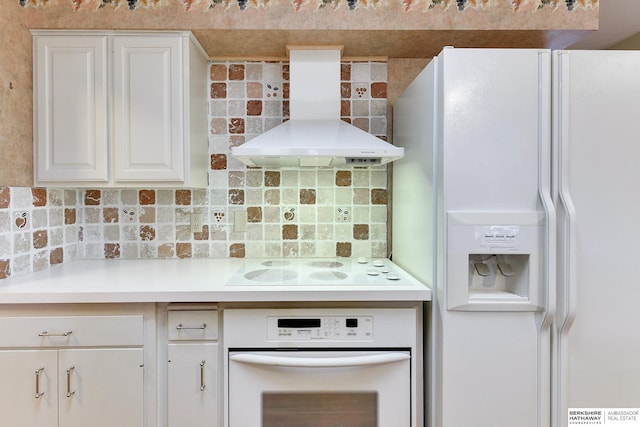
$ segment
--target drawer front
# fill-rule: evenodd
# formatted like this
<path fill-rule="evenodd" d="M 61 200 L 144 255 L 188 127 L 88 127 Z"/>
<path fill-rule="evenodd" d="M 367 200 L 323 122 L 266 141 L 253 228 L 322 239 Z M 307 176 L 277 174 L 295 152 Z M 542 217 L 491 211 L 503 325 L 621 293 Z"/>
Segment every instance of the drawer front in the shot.
<path fill-rule="evenodd" d="M 168 339 L 173 341 L 178 340 L 218 340 L 218 310 L 177 310 L 168 312 Z"/>
<path fill-rule="evenodd" d="M 82 346 L 90 347 L 113 346 L 142 346 L 144 342 L 144 335 L 143 316 L 47 316 L 45 317 L 0 317 L 0 347 L 73 347 Z"/>

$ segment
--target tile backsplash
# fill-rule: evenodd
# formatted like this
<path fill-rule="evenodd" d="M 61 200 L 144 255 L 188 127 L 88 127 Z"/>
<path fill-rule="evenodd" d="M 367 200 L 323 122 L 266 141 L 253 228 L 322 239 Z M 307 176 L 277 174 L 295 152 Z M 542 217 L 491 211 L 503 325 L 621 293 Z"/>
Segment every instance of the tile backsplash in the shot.
<path fill-rule="evenodd" d="M 237 146 L 288 119 L 288 62 L 210 62 L 209 85 L 209 186 L 205 189 L 75 189 L 0 187 L 0 279 L 46 268 L 69 260 L 110 258 L 129 259 L 137 258 L 318 257 L 383 257 L 387 255 L 387 166 L 364 168 L 294 168 L 272 169 L 248 168 L 229 155 L 231 146 Z M 381 62 L 343 62 L 341 68 L 341 118 L 383 139 L 387 138 L 387 65 Z M 204 226 L 197 232 L 191 232 L 191 214 L 201 214 Z M 246 231 L 235 231 L 234 218 L 246 221 Z"/>
<path fill-rule="evenodd" d="M 78 251 L 80 247 L 81 219 L 78 214 L 82 212 L 78 201 L 79 190 L 46 189 L 19 187 L 0 187 L 0 279 L 46 268 L 78 257 Z"/>

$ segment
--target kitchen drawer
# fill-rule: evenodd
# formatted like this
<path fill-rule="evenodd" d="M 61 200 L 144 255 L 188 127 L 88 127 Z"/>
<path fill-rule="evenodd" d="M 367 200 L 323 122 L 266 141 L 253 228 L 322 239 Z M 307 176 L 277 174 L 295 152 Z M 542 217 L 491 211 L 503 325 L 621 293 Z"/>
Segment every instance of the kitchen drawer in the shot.
<path fill-rule="evenodd" d="M 32 317 L 0 317 L 0 347 L 70 347 L 133 346 L 142 346 L 144 342 L 143 316 L 132 315 L 134 316 L 54 316 Z"/>
<path fill-rule="evenodd" d="M 168 340 L 218 340 L 218 310 L 176 310 L 168 312 Z"/>

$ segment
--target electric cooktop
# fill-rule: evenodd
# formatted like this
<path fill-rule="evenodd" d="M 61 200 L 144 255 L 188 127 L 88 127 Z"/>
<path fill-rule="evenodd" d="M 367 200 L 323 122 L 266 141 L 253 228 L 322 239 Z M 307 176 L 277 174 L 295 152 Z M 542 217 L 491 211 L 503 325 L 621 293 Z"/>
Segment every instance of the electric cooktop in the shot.
<path fill-rule="evenodd" d="M 244 285 L 255 286 L 271 285 L 292 286 L 398 286 L 416 285 L 416 281 L 389 260 L 385 259 L 351 258 L 279 258 L 277 259 L 248 259 L 245 264 L 231 279 L 226 285 L 233 286 L 240 286 Z"/>

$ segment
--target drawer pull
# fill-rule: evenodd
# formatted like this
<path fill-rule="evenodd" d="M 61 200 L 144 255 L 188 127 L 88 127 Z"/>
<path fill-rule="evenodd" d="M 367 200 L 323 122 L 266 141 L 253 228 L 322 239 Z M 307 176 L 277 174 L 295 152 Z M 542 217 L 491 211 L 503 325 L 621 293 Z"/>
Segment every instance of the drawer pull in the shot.
<path fill-rule="evenodd" d="M 67 337 L 72 334 L 72 331 L 70 330 L 63 333 L 57 333 L 59 334 L 54 333 L 50 333 L 46 331 L 44 331 L 38 334 L 38 336 L 43 337 L 49 336 L 50 337 Z"/>
<path fill-rule="evenodd" d="M 202 330 L 206 329 L 207 324 L 205 323 L 204 322 L 201 326 L 195 327 L 186 327 L 181 323 L 176 326 L 177 331 L 178 330 Z"/>
<path fill-rule="evenodd" d="M 35 370 L 35 398 L 37 399 L 41 397 L 41 396 L 45 394 L 44 392 L 40 392 L 40 375 L 41 373 L 44 369 L 44 367 L 38 368 L 40 369 Z"/>
<path fill-rule="evenodd" d="M 204 383 L 204 372 L 205 362 L 203 359 L 200 363 L 200 391 L 204 391 L 206 387 Z"/>
<path fill-rule="evenodd" d="M 75 390 L 71 392 L 71 371 L 75 369 L 75 368 L 76 367 L 72 366 L 66 370 L 66 390 L 67 388 L 66 395 L 67 397 L 71 397 L 74 393 L 75 395 Z"/>

